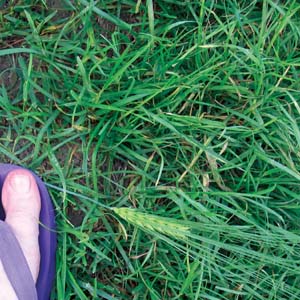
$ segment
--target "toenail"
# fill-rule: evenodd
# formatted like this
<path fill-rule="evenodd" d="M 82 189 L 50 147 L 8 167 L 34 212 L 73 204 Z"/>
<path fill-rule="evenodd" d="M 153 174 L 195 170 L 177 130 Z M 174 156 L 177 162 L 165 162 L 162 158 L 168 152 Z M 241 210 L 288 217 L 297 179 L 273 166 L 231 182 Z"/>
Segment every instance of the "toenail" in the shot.
<path fill-rule="evenodd" d="M 16 175 L 11 176 L 10 181 L 9 179 L 11 187 L 18 192 L 29 193 L 31 184 L 29 176 L 18 174 L 14 174 Z"/>

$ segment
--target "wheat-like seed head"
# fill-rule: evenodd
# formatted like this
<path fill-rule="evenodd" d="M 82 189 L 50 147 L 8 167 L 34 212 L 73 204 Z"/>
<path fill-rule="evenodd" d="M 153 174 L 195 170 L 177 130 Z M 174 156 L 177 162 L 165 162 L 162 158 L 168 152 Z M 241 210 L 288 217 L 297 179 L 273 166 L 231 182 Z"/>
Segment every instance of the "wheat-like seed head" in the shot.
<path fill-rule="evenodd" d="M 143 229 L 161 233 L 175 238 L 182 239 L 186 240 L 190 231 L 190 226 L 179 224 L 180 220 L 175 220 L 170 218 L 162 217 L 145 213 L 140 212 L 136 210 L 128 208 L 113 208 L 114 212 L 122 218 L 133 225 Z"/>

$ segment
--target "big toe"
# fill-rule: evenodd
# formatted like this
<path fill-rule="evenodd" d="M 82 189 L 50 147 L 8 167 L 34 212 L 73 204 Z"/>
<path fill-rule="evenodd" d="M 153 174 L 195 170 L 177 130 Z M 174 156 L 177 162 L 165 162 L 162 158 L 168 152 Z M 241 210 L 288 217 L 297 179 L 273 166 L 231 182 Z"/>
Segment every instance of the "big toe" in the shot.
<path fill-rule="evenodd" d="M 40 210 L 40 197 L 37 185 L 35 180 L 33 176 L 29 171 L 22 169 L 16 169 L 8 174 L 3 185 L 2 194 L 2 203 L 7 217 L 16 213 L 24 213 L 25 215 L 29 215 L 38 219 Z"/>
<path fill-rule="evenodd" d="M 10 225 L 16 237 L 19 242 L 35 281 L 38 277 L 40 257 L 38 240 L 39 230 L 39 216 L 41 204 L 39 191 L 35 180 L 33 176 L 29 171 L 22 169 L 18 169 L 10 172 L 7 176 L 4 182 L 2 190 L 2 202 L 6 217 L 5 221 Z"/>

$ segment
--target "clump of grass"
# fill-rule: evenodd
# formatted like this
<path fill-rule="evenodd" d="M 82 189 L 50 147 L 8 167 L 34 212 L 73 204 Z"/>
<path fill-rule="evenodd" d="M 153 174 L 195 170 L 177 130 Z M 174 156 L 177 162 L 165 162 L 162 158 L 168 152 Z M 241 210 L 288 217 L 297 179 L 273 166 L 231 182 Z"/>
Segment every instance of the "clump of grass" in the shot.
<path fill-rule="evenodd" d="M 299 61 L 299 32 L 300 8 L 296 0 L 276 2 L 266 0 L 246 1 L 168 1 L 89 2 L 2 1 L 0 7 L 0 161 L 21 164 L 40 174 L 47 183 L 56 207 L 59 243 L 57 255 L 57 277 L 52 299 L 220 299 L 267 300 L 300 299 L 299 205 L 300 150 Z"/>

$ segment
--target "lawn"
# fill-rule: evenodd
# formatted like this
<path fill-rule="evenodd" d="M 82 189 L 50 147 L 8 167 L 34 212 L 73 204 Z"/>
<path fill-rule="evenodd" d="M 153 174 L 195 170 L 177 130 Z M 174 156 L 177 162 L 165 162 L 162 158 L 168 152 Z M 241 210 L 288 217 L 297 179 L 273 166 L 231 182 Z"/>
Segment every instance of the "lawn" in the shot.
<path fill-rule="evenodd" d="M 300 4 L 298 0 L 275 1 L 265 0 L 244 1 L 188 0 L 47 1 L 1 0 L 0 5 L 0 161 L 22 165 L 39 174 L 46 183 L 55 205 L 58 239 L 56 280 L 53 289 L 53 299 L 162 300 L 172 299 L 243 300 L 300 300 L 300 31 Z"/>

